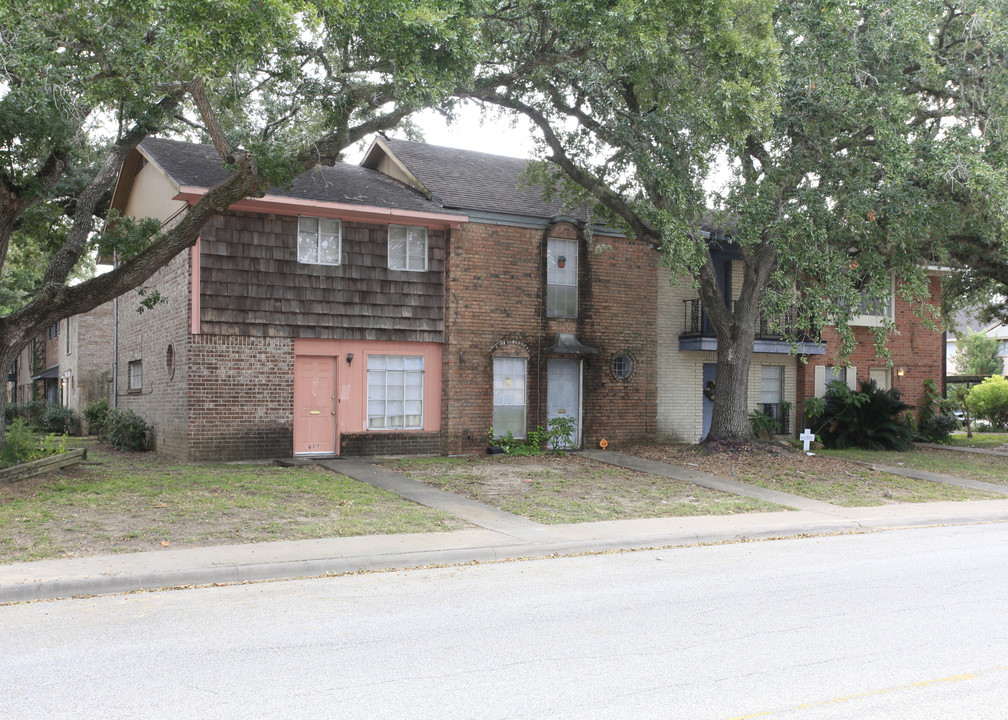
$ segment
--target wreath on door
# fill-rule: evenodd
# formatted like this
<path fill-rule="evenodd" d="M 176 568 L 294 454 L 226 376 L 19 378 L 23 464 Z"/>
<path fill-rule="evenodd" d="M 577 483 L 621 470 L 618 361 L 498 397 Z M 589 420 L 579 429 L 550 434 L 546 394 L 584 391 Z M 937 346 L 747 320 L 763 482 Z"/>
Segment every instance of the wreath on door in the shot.
<path fill-rule="evenodd" d="M 714 400 L 715 388 L 715 380 L 710 380 L 704 385 L 703 392 L 704 396 L 708 399 L 712 401 Z"/>

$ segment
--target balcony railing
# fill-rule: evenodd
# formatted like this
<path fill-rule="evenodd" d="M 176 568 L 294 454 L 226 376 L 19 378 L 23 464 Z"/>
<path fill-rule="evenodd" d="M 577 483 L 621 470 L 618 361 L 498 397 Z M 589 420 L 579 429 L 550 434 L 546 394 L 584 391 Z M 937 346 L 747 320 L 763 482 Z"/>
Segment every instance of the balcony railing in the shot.
<path fill-rule="evenodd" d="M 821 334 L 818 329 L 798 327 L 798 308 L 790 308 L 777 317 L 761 314 L 757 321 L 756 332 L 756 340 L 782 340 L 790 336 L 798 342 L 819 342 Z M 683 300 L 685 315 L 684 331 L 679 337 L 716 337 L 703 308 L 701 298 Z"/>

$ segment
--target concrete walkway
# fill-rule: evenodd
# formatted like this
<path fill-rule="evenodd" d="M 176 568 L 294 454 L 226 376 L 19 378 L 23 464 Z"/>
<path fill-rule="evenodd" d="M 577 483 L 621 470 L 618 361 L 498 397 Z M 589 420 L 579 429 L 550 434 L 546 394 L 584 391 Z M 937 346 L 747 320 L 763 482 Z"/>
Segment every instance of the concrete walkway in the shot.
<path fill-rule="evenodd" d="M 437 488 L 375 465 L 362 458 L 345 458 L 336 460 L 318 460 L 317 464 L 361 482 L 367 483 L 398 495 L 424 506 L 449 513 L 474 525 L 522 540 L 536 540 L 540 538 L 544 526 L 531 520 Z"/>
<path fill-rule="evenodd" d="M 873 470 L 923 480 L 954 485 L 967 488 L 986 491 L 1002 495 L 1008 496 L 1008 485 L 955 477 L 950 475 L 896 466 L 864 463 Z M 1006 463 L 1006 475 L 1008 475 L 1008 463 Z"/>
<path fill-rule="evenodd" d="M 914 443 L 918 447 L 953 452 L 959 452 L 1004 457 L 1008 458 L 1008 451 L 1006 451 L 990 448 L 976 448 L 928 443 Z"/>
<path fill-rule="evenodd" d="M 308 577 L 373 570 L 414 568 L 435 565 L 546 557 L 556 555 L 855 532 L 882 531 L 897 528 L 985 522 L 1008 522 L 1008 499 L 962 502 L 911 503 L 857 508 L 841 507 L 722 479 L 687 469 L 662 466 L 607 452 L 606 461 L 731 492 L 801 509 L 793 511 L 717 516 L 657 518 L 546 526 L 436 489 L 359 460 L 322 461 L 331 469 L 469 520 L 479 528 L 440 533 L 365 536 L 194 548 L 59 560 L 48 560 L 0 566 L 0 603 L 26 601 L 200 585 Z"/>

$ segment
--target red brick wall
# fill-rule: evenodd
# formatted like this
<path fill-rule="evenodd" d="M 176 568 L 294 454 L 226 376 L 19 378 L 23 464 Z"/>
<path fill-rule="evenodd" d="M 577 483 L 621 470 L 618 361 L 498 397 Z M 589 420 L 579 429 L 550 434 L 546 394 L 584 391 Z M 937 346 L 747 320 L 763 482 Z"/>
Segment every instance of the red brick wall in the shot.
<path fill-rule="evenodd" d="M 117 404 L 118 408 L 132 410 L 153 426 L 156 449 L 180 458 L 189 459 L 187 394 L 186 389 L 190 319 L 190 250 L 181 253 L 153 276 L 144 286 L 148 294 L 156 289 L 164 301 L 140 313 L 141 291 L 131 291 L 119 298 L 119 338 Z M 139 390 L 129 390 L 129 362 L 135 360 L 142 361 L 143 387 Z M 167 366 L 167 351 L 169 344 L 173 349 L 174 357 L 173 372 Z"/>
<path fill-rule="evenodd" d="M 920 308 L 919 303 L 910 303 L 897 296 L 894 300 L 895 329 L 885 343 L 891 354 L 891 373 L 892 387 L 899 391 L 902 400 L 916 407 L 924 391 L 924 381 L 930 378 L 941 391 L 943 378 L 942 361 L 945 350 L 939 319 L 934 319 L 938 329 L 927 328 L 925 321 L 914 313 L 914 307 Z M 808 356 L 808 365 L 798 364 L 798 378 L 799 418 L 803 417 L 803 405 L 800 399 L 814 395 L 814 366 L 842 364 L 836 359 L 840 341 L 834 328 L 825 328 L 822 339 L 826 342 L 826 355 Z M 877 355 L 873 328 L 854 327 L 856 346 L 847 363 L 857 368 L 858 381 L 869 379 L 869 368 L 886 368 L 886 360 Z M 936 307 L 940 306 L 941 292 L 941 278 L 931 277 L 929 281 L 930 303 Z M 906 373 L 901 377 L 897 375 L 897 369 L 902 367 Z"/>
<path fill-rule="evenodd" d="M 448 452 L 484 450 L 493 416 L 493 354 L 496 345 L 509 341 L 521 348 L 516 354 L 527 354 L 527 427 L 546 426 L 546 350 L 562 331 L 572 333 L 584 344 L 599 349 L 598 354 L 585 356 L 582 416 L 584 446 L 594 446 L 604 436 L 611 445 L 654 436 L 656 415 L 655 368 L 656 311 L 654 301 L 658 254 L 645 244 L 621 238 L 596 237 L 592 243 L 580 238 L 579 317 L 575 319 L 545 318 L 545 241 L 547 234 L 538 229 L 470 223 L 452 232 L 449 242 L 446 287 L 446 330 L 443 372 L 443 449 Z M 617 353 L 628 353 L 635 363 L 634 373 L 624 382 L 612 375 L 612 362 Z M 574 228 L 562 223 L 548 234 L 556 237 L 577 237 Z M 503 353 L 515 354 L 514 345 Z"/>
<path fill-rule="evenodd" d="M 255 458 L 288 457 L 292 455 L 293 378 L 293 340 L 286 338 L 225 337 L 201 334 L 192 336 L 189 347 L 188 414 L 187 439 L 189 460 L 225 460 Z"/>

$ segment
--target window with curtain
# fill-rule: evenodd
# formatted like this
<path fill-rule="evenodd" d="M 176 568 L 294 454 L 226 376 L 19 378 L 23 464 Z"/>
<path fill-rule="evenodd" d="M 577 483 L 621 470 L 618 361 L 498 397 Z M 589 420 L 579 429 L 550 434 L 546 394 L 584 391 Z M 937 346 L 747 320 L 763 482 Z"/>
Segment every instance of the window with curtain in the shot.
<path fill-rule="evenodd" d="M 404 429 L 423 429 L 423 419 L 424 358 L 420 356 L 368 355 L 367 367 L 368 398 L 367 409 L 369 430 Z"/>
<path fill-rule="evenodd" d="M 526 434 L 526 382 L 527 360 L 523 358 L 509 357 L 494 357 L 493 399 L 493 427 L 496 437 L 505 436 L 510 432 L 514 438 L 524 438 Z"/>

